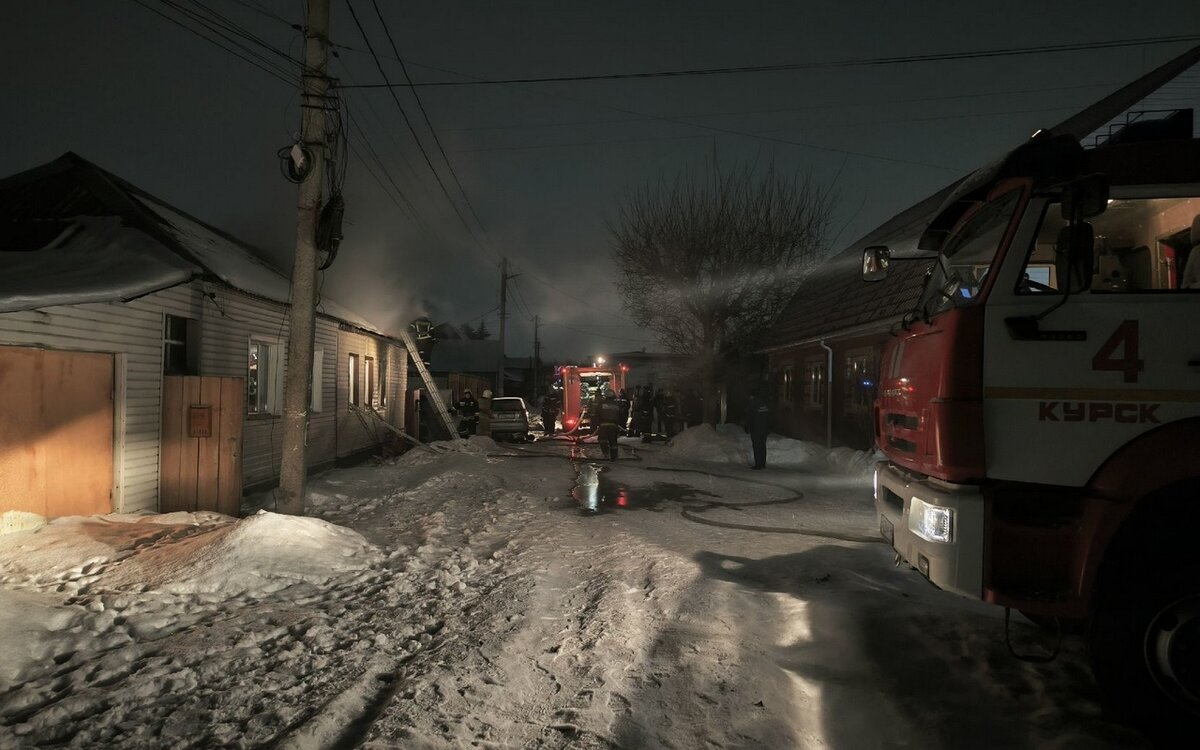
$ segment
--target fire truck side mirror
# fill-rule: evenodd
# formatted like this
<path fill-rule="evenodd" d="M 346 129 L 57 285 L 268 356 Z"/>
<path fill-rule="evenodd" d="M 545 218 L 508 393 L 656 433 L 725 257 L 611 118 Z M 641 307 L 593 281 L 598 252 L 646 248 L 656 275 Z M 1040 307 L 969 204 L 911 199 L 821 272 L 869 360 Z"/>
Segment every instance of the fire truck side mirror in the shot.
<path fill-rule="evenodd" d="M 1065 187 L 1062 202 L 1062 218 L 1068 221 L 1079 221 L 1099 215 L 1106 210 L 1109 197 L 1109 185 L 1106 176 L 1102 174 L 1092 174 L 1074 180 Z"/>
<path fill-rule="evenodd" d="M 871 246 L 864 249 L 862 263 L 862 280 L 868 282 L 875 282 L 884 280 L 887 276 L 891 258 L 890 251 L 887 246 Z"/>

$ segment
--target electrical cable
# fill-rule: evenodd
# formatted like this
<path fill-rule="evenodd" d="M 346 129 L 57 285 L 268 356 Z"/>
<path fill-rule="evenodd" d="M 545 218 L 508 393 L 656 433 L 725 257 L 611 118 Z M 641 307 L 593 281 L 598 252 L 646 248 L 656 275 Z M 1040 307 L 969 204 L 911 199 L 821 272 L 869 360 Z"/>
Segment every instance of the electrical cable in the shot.
<path fill-rule="evenodd" d="M 504 84 L 510 88 L 528 93 L 573 101 L 592 107 L 597 107 L 645 119 L 678 124 L 701 129 L 711 133 L 739 136 L 774 143 L 833 153 L 854 155 L 863 158 L 935 169 L 957 173 L 963 172 L 961 168 L 869 153 L 829 147 L 798 141 L 759 135 L 743 131 L 706 125 L 672 117 L 654 115 L 622 107 L 599 103 L 591 99 L 585 99 L 561 93 L 551 95 L 514 85 Z M 433 68 L 441 71 L 473 80 L 484 80 L 475 76 L 442 68 Z"/>
<path fill-rule="evenodd" d="M 410 90 L 438 150 L 470 213 L 486 239 L 487 230 L 475 209 L 452 164 L 422 101 L 415 88 L 411 88 L 412 81 L 404 61 L 400 54 L 393 36 L 381 12 L 377 0 L 371 0 L 374 9 L 381 26 L 388 40 L 406 81 L 410 86 Z M 493 248 L 489 248 L 495 256 L 500 257 Z"/>
<path fill-rule="evenodd" d="M 1092 89 L 1112 89 L 1117 83 L 1095 84 L 1006 90 L 937 96 L 896 99 L 884 99 L 868 102 L 830 102 L 805 106 L 751 110 L 730 110 L 676 114 L 671 116 L 681 119 L 697 119 L 713 117 L 784 114 L 862 107 L 869 107 L 876 111 L 883 105 L 936 102 L 941 101 L 995 97 L 1023 94 L 1045 93 Z M 648 118 L 640 117 L 597 120 L 580 120 L 536 123 L 511 123 L 498 125 L 443 129 L 443 132 L 469 132 L 534 128 L 571 127 L 645 122 Z"/>
<path fill-rule="evenodd" d="M 300 83 L 298 78 L 293 79 L 291 72 L 285 72 L 274 66 L 258 61 L 257 55 L 249 57 L 235 50 L 208 36 L 174 17 L 155 8 L 140 0 L 131 0 L 136 4 L 174 24 L 194 35 L 236 57 L 282 82 L 290 87 L 295 87 Z"/>
<path fill-rule="evenodd" d="M 435 167 L 393 88 L 389 85 L 388 90 L 405 124 L 416 143 L 425 161 L 443 194 L 461 223 L 473 240 L 481 249 L 485 248 L 463 215 L 456 202 L 451 196 L 441 176 Z M 382 63 L 356 13 L 352 0 L 345 0 L 356 27 L 361 35 L 380 74 L 386 82 L 388 79 Z"/>
<path fill-rule="evenodd" d="M 574 82 L 687 77 L 835 69 L 839 68 L 885 66 L 890 65 L 975 59 L 1086 51 L 1200 41 L 1200 35 L 1177 35 L 1164 37 L 1151 37 L 1106 41 L 989 49 L 981 50 L 825 61 L 768 65 L 584 75 L 531 77 L 506 79 L 484 79 L 472 81 L 436 81 L 408 84 L 413 87 L 447 87 Z M 405 85 L 386 82 L 379 84 L 358 84 L 358 88 L 379 88 Z"/>

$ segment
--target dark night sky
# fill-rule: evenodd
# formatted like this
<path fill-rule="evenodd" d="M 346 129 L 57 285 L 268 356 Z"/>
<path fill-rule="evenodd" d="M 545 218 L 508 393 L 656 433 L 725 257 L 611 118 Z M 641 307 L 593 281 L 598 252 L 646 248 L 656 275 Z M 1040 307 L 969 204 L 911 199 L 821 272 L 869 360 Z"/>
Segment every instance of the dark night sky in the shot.
<path fill-rule="evenodd" d="M 324 292 L 390 328 L 420 313 L 459 323 L 498 304 L 497 254 L 507 255 L 518 273 L 508 354 L 528 355 L 533 335 L 525 311 L 542 316 L 544 352 L 549 357 L 658 346 L 620 315 L 604 222 L 626 188 L 703 163 L 715 150 L 722 162 L 768 160 L 837 185 L 834 250 L 842 248 L 880 222 L 1043 127 L 1053 124 L 1190 46 L 1184 43 L 1106 50 L 902 65 L 681 78 L 421 89 L 422 101 L 486 230 L 484 249 L 471 240 L 439 191 L 386 91 L 356 90 L 346 94 L 353 128 L 371 143 L 422 217 L 424 229 L 400 212 L 358 160 L 349 163 L 346 239 Z M 298 95 L 283 83 L 127 0 L 53 0 L 11 4 L 2 35 L 10 70 L 5 77 L 0 174 L 12 174 L 73 150 L 177 206 L 256 245 L 288 270 L 294 238 L 295 188 L 281 178 L 275 153 L 298 128 Z M 455 80 L 450 71 L 487 79 L 796 63 L 1177 35 L 1200 32 L 1200 2 L 887 2 L 506 2 L 404 3 L 379 1 L 414 81 Z M 299 24 L 303 0 L 203 0 L 211 7 L 282 49 L 300 54 L 299 33 L 253 5 Z M 333 0 L 332 40 L 345 46 L 330 71 L 348 84 L 381 80 L 342 0 Z M 369 0 L 352 0 L 377 50 L 391 52 Z M 421 118 L 408 91 L 399 96 L 416 124 Z M 398 63 L 384 59 L 391 80 L 402 79 Z M 423 125 L 418 126 L 437 165 L 439 159 Z M 498 329 L 495 311 L 484 316 L 490 329 Z M 715 133 L 711 127 L 761 136 Z M 143 2 L 171 14 L 159 0 Z"/>

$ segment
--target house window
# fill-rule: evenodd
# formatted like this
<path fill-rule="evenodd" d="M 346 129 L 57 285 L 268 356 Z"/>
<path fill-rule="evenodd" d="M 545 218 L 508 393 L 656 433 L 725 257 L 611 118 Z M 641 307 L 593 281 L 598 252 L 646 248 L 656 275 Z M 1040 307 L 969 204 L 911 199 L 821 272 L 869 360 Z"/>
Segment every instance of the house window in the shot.
<path fill-rule="evenodd" d="M 318 413 L 322 411 L 323 405 L 323 365 L 324 351 L 320 348 L 316 348 L 313 355 L 311 388 L 310 399 L 310 410 L 314 413 Z"/>
<path fill-rule="evenodd" d="M 811 358 L 805 361 L 804 378 L 805 404 L 809 409 L 820 409 L 824 407 L 826 402 L 826 364 L 824 358 Z"/>
<path fill-rule="evenodd" d="M 164 318 L 163 349 L 163 373 L 167 375 L 192 375 L 197 374 L 195 351 L 196 338 L 195 321 L 184 317 L 166 314 Z"/>
<path fill-rule="evenodd" d="M 356 406 L 360 405 L 361 401 L 359 373 L 359 355 L 355 354 L 348 354 L 348 372 L 349 404 Z"/>
<path fill-rule="evenodd" d="M 872 411 L 876 388 L 877 373 L 874 354 L 870 349 L 856 349 L 848 352 L 845 360 L 844 407 L 846 414 L 864 414 Z"/>
<path fill-rule="evenodd" d="M 280 409 L 283 380 L 282 353 L 283 347 L 279 342 L 252 338 L 249 343 L 247 379 L 247 410 L 249 414 L 278 414 Z"/>
<path fill-rule="evenodd" d="M 385 351 L 385 356 L 381 359 L 379 367 L 379 402 L 382 407 L 386 407 L 388 402 L 387 393 L 387 378 L 388 360 Z"/>
<path fill-rule="evenodd" d="M 374 387 L 376 378 L 375 361 L 374 357 L 365 357 L 364 361 L 365 367 L 365 394 L 364 401 L 368 407 L 373 407 L 376 402 L 375 397 L 375 391 Z"/>
<path fill-rule="evenodd" d="M 780 379 L 778 396 L 780 403 L 790 405 L 794 399 L 794 365 L 788 365 L 783 368 Z"/>

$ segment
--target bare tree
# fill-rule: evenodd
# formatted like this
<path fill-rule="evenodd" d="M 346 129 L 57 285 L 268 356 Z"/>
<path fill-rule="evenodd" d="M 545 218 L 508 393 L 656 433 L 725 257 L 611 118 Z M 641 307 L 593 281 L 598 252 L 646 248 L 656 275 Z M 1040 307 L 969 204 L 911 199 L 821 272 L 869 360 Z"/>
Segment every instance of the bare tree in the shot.
<path fill-rule="evenodd" d="M 633 190 L 619 205 L 615 219 L 609 222 L 614 257 L 619 271 L 617 286 L 633 321 L 650 329 L 671 352 L 692 356 L 704 398 L 706 423 L 716 421 L 716 383 L 723 362 L 732 355 L 749 350 L 792 297 L 801 268 L 816 260 L 825 243 L 831 215 L 831 191 L 815 184 L 810 175 L 780 174 L 773 164 L 759 171 L 749 164 L 727 172 L 712 160 L 700 175 L 684 169 L 674 178 Z"/>

